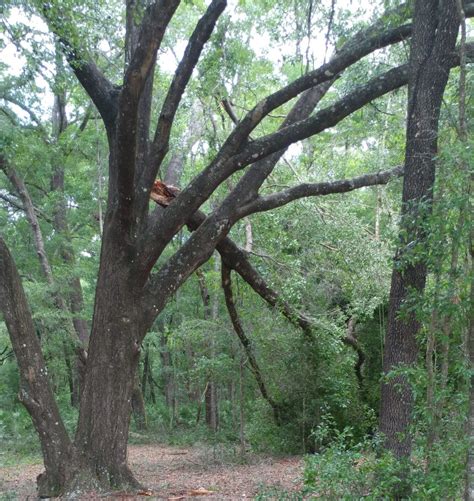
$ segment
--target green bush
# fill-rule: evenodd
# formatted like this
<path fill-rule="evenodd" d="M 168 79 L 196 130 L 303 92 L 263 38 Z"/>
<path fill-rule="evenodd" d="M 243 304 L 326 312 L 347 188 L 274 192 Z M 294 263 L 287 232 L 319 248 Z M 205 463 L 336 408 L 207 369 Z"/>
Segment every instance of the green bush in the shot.
<path fill-rule="evenodd" d="M 465 448 L 462 441 L 441 443 L 431 452 L 429 464 L 415 458 L 424 457 L 422 450 L 415 451 L 414 458 L 409 464 L 404 464 L 396 460 L 391 454 L 384 452 L 376 453 L 380 448 L 377 438 L 352 446 L 348 446 L 348 439 L 351 435 L 350 430 L 345 430 L 336 436 L 332 443 L 319 453 L 307 457 L 304 473 L 305 495 L 313 495 L 326 500 L 355 500 L 359 499 L 376 500 L 394 499 L 393 492 L 399 488 L 403 479 L 402 489 L 406 486 L 410 493 L 405 499 L 423 500 L 461 499 Z"/>

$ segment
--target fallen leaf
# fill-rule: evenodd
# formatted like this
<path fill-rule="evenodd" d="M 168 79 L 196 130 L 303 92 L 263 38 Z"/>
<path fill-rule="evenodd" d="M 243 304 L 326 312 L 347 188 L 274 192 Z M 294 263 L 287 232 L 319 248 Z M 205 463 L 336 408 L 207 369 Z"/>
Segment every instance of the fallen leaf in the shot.
<path fill-rule="evenodd" d="M 137 492 L 137 495 L 142 496 L 150 496 L 150 497 L 154 495 L 153 491 L 149 490 L 142 490 Z"/>
<path fill-rule="evenodd" d="M 197 488 L 199 489 L 194 489 L 189 492 L 189 495 L 192 496 L 211 495 L 215 493 L 213 492 L 203 488 Z"/>

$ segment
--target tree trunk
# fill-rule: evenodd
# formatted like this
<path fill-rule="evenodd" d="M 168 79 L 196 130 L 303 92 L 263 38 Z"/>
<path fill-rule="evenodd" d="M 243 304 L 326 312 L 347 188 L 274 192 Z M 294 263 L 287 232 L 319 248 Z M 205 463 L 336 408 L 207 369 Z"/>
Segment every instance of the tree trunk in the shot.
<path fill-rule="evenodd" d="M 470 271 L 471 275 L 470 294 L 470 311 L 469 326 L 467 343 L 468 357 L 468 366 L 471 370 L 469 396 L 469 405 L 467 426 L 468 444 L 468 452 L 466 464 L 465 494 L 464 497 L 465 501 L 474 501 L 474 229 L 471 225 L 470 244 L 470 252 L 471 262 Z M 474 187 L 474 183 L 471 178 L 471 187 Z M 473 207 L 471 205 L 471 216 Z"/>
<path fill-rule="evenodd" d="M 112 237 L 113 229 L 108 232 L 106 222 L 94 313 L 85 378 L 80 407 L 80 411 L 75 443 L 78 449 L 93 467 L 99 480 L 114 486 L 135 487 L 139 485 L 128 468 L 127 461 L 127 444 L 130 420 L 131 403 L 140 351 L 140 345 L 145 333 L 140 330 L 140 312 L 136 305 L 136 288 L 126 272 L 132 266 L 123 245 Z"/>
<path fill-rule="evenodd" d="M 131 402 L 132 411 L 134 420 L 136 426 L 139 431 L 144 431 L 148 428 L 147 421 L 147 417 L 144 396 L 144 392 L 140 383 L 139 375 L 137 369 L 134 385 Z"/>
<path fill-rule="evenodd" d="M 216 432 L 218 429 L 219 424 L 218 413 L 218 400 L 217 389 L 216 385 L 213 381 L 209 381 L 205 392 L 205 396 L 206 424 L 211 431 Z"/>
<path fill-rule="evenodd" d="M 454 0 L 448 0 L 440 4 L 435 0 L 417 0 L 415 4 L 410 60 L 409 97 L 402 213 L 399 247 L 395 258 L 390 295 L 388 327 L 385 341 L 383 370 L 385 377 L 394 369 L 413 366 L 417 360 L 418 352 L 416 338 L 420 325 L 415 313 L 410 306 L 424 290 L 427 270 L 423 255 L 423 249 L 426 244 L 423 228 L 431 209 L 432 193 L 435 175 L 435 159 L 437 151 L 438 123 L 442 98 L 449 74 L 448 54 L 454 49 L 459 22 Z M 398 458 L 410 457 L 411 447 L 410 427 L 413 404 L 413 395 L 407 378 L 401 374 L 384 380 L 382 385 L 380 423 L 380 431 L 384 433 L 386 447 Z"/>
<path fill-rule="evenodd" d="M 211 374 L 206 382 L 206 386 L 204 394 L 205 398 L 205 413 L 206 423 L 210 430 L 217 432 L 219 420 L 218 415 L 217 389 L 215 381 L 215 375 Z M 211 306 L 211 299 L 203 271 L 199 270 L 197 272 L 199 287 L 204 309 L 204 318 L 209 321 L 216 320 L 217 316 L 217 311 L 215 303 Z M 207 345 L 211 358 L 214 358 L 214 340 L 211 333 Z"/>
<path fill-rule="evenodd" d="M 48 380 L 48 373 L 42 353 L 40 343 L 36 333 L 21 281 L 12 257 L 5 243 L 0 236 L 0 308 L 11 337 L 12 344 L 20 372 L 20 382 L 19 399 L 31 415 L 35 428 L 38 432 L 44 460 L 45 473 L 38 477 L 38 489 L 40 495 L 58 495 L 63 491 L 64 485 L 73 478 L 76 467 L 73 448 L 60 416 L 59 411 Z"/>
<path fill-rule="evenodd" d="M 160 347 L 160 355 L 162 366 L 162 374 L 164 385 L 165 400 L 171 416 L 171 420 L 174 421 L 176 408 L 175 395 L 175 387 L 173 373 L 173 366 L 171 354 L 168 347 L 166 335 L 163 333 L 159 333 Z"/>

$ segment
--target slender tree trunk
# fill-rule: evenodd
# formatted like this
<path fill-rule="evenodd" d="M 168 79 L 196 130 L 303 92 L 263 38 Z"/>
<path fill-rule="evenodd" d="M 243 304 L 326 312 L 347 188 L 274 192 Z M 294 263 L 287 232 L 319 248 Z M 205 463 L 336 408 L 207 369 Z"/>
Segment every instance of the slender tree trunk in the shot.
<path fill-rule="evenodd" d="M 474 229 L 471 225 L 470 240 L 470 254 L 471 260 L 470 272 L 471 276 L 470 293 L 470 311 L 467 342 L 468 360 L 468 366 L 471 370 L 469 396 L 469 405 L 467 426 L 468 444 L 468 452 L 466 464 L 466 469 L 465 490 L 464 497 L 465 501 L 474 501 Z M 471 187 L 474 187 L 474 181 L 471 179 Z M 471 205 L 471 212 L 473 208 Z"/>
<path fill-rule="evenodd" d="M 205 409 L 206 423 L 210 430 L 217 431 L 219 419 L 218 418 L 218 413 L 217 390 L 214 373 L 206 380 L 206 388 L 204 393 L 205 397 Z M 204 308 L 204 318 L 209 321 L 216 320 L 217 312 L 213 304 L 211 307 L 211 299 L 204 275 L 199 269 L 197 272 L 199 287 Z M 209 334 L 210 339 L 207 344 L 207 347 L 210 353 L 210 358 L 214 357 L 214 341 L 212 338 L 212 334 Z"/>
<path fill-rule="evenodd" d="M 240 358 L 239 371 L 239 409 L 240 407 L 239 416 L 239 431 L 240 447 L 240 451 L 241 457 L 245 457 L 245 415 L 244 380 L 244 364 L 245 362 L 243 354 Z"/>
<path fill-rule="evenodd" d="M 173 367 L 171 355 L 167 343 L 166 335 L 164 333 L 160 333 L 160 355 L 162 366 L 162 375 L 164 383 L 164 390 L 166 403 L 173 421 L 175 417 L 176 405 L 175 386 L 173 374 Z"/>
<path fill-rule="evenodd" d="M 42 272 L 48 285 L 52 290 L 51 294 L 54 304 L 63 315 L 69 318 L 70 309 L 65 298 L 57 288 L 51 265 L 47 255 L 42 231 L 31 196 L 23 180 L 17 172 L 6 162 L 4 158 L 0 156 L 0 168 L 3 169 L 22 201 L 26 217 L 30 225 L 34 238 L 34 243 Z M 65 363 L 71 368 L 69 344 L 72 340 L 75 345 L 75 359 L 74 368 L 75 376 L 71 380 L 71 405 L 77 405 L 80 393 L 79 389 L 84 374 L 86 353 L 83 346 L 87 346 L 88 333 L 86 323 L 76 317 L 77 323 L 71 323 L 70 319 L 66 318 L 61 321 L 61 327 L 67 335 L 62 339 L 63 347 L 63 352 L 66 358 Z M 63 224 L 66 224 L 64 217 L 65 207 L 60 211 L 61 217 L 56 212 L 53 221 L 53 225 L 60 234 L 64 229 Z M 74 305 L 78 309 L 82 309 L 82 288 Z M 65 255 L 69 256 L 67 263 L 71 265 L 71 253 L 61 246 L 61 252 L 63 259 Z M 74 287 L 75 279 L 70 286 Z M 62 182 L 64 181 L 62 172 Z"/>
<path fill-rule="evenodd" d="M 61 308 L 69 310 L 72 315 L 72 326 L 79 342 L 74 354 L 73 375 L 73 384 L 71 388 L 71 404 L 76 407 L 79 405 L 81 390 L 84 380 L 85 364 L 89 334 L 89 328 L 87 322 L 83 317 L 84 304 L 82 287 L 79 279 L 76 275 L 74 268 L 76 260 L 74 250 L 69 239 L 69 227 L 67 217 L 67 209 L 64 188 L 65 173 L 64 166 L 65 153 L 53 159 L 52 172 L 50 183 L 51 191 L 57 193 L 56 204 L 53 210 L 53 227 L 60 240 L 59 247 L 59 253 L 64 264 L 71 268 L 67 290 L 64 295 L 65 300 L 58 301 Z M 54 101 L 52 117 L 52 137 L 57 148 L 61 148 L 59 142 L 68 125 L 66 110 L 66 95 L 63 85 L 57 80 L 54 90 Z M 63 56 L 57 43 L 55 49 L 56 69 L 56 80 L 64 79 L 65 72 L 63 61 Z M 87 122 L 87 113 L 84 122 L 82 128 Z"/>
<path fill-rule="evenodd" d="M 131 403 L 133 416 L 136 426 L 139 431 L 143 431 L 147 429 L 147 416 L 144 397 L 144 392 L 140 383 L 138 368 L 135 379 L 134 386 Z"/>

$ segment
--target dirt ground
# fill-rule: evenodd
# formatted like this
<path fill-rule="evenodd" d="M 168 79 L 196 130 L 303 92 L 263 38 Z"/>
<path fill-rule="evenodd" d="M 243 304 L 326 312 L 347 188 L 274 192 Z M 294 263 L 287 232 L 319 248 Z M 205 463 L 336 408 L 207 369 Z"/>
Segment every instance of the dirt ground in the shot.
<path fill-rule="evenodd" d="M 143 484 L 151 490 L 138 495 L 128 494 L 103 495 L 99 496 L 92 493 L 79 499 L 163 499 L 171 501 L 200 500 L 233 500 L 252 499 L 263 488 L 274 487 L 288 491 L 295 491 L 301 487 L 302 459 L 298 457 L 272 458 L 268 457 L 252 457 L 244 464 L 239 464 L 231 451 L 220 448 L 199 447 L 181 448 L 159 445 L 132 445 L 129 450 L 129 461 L 132 469 Z M 0 468 L 0 499 L 35 500 L 35 478 L 43 469 L 39 464 Z"/>

